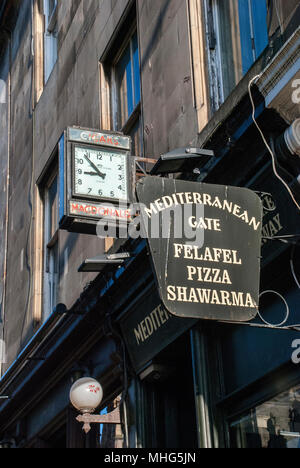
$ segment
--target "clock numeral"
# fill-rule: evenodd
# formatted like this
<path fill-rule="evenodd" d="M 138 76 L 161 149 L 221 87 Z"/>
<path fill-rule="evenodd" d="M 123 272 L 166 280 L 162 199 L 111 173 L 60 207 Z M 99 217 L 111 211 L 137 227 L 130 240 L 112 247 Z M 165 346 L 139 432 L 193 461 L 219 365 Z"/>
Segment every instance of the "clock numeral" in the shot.
<path fill-rule="evenodd" d="M 83 165 L 84 163 L 83 159 L 77 159 L 77 163 Z"/>
<path fill-rule="evenodd" d="M 99 153 L 98 152 L 97 159 L 100 161 L 104 160 L 103 159 L 103 155 Z"/>
<path fill-rule="evenodd" d="M 122 186 L 120 186 L 117 188 L 121 191 L 123 191 L 124 190 Z"/>
<path fill-rule="evenodd" d="M 122 165 L 118 165 L 118 170 L 123 170 L 123 166 Z"/>
<path fill-rule="evenodd" d="M 92 191 L 92 188 L 88 188 L 88 193 L 89 195 Z"/>
<path fill-rule="evenodd" d="M 82 180 L 80 178 L 78 181 L 78 185 L 82 185 Z"/>
<path fill-rule="evenodd" d="M 119 180 L 122 181 L 123 179 L 123 175 L 119 175 Z"/>
<path fill-rule="evenodd" d="M 101 190 L 98 191 L 99 196 L 102 196 L 103 195 L 103 191 Z"/>
<path fill-rule="evenodd" d="M 79 172 L 77 173 L 81 175 L 83 171 L 80 169 L 76 172 Z"/>
<path fill-rule="evenodd" d="M 110 193 L 111 197 L 115 197 L 115 195 L 114 191 L 111 191 Z"/>

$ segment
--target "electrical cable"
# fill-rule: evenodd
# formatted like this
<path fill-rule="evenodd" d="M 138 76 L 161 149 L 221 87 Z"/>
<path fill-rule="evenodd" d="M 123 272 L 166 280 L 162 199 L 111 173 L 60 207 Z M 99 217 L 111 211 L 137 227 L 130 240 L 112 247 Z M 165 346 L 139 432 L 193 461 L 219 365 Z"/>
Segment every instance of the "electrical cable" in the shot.
<path fill-rule="evenodd" d="M 273 328 L 276 328 L 281 327 L 286 324 L 289 318 L 290 314 L 290 309 L 288 304 L 284 297 L 279 293 L 273 290 L 268 290 L 263 292 L 262 292 L 259 297 L 261 298 L 263 296 L 267 294 L 275 294 L 281 298 L 285 304 L 286 308 L 286 314 L 285 318 L 281 323 L 277 324 L 272 324 L 264 319 L 259 311 L 258 310 L 258 315 L 263 323 Z"/>
<path fill-rule="evenodd" d="M 300 289 L 300 283 L 297 277 L 294 266 L 294 256 L 296 248 L 296 247 L 298 244 L 299 243 L 295 244 L 293 248 L 292 249 L 290 261 L 290 263 L 292 275 L 298 288 Z"/>
<path fill-rule="evenodd" d="M 300 235 L 286 235 L 284 236 L 272 236 L 274 237 L 266 236 L 262 236 L 262 239 L 270 241 L 277 241 L 285 244 L 292 245 L 296 246 L 297 245 L 299 241 L 298 240 L 294 242 L 289 239 L 295 239 L 300 237 Z"/>
<path fill-rule="evenodd" d="M 251 102 L 252 106 L 252 117 L 253 121 L 259 132 L 272 158 L 272 165 L 275 176 L 276 176 L 286 188 L 290 195 L 293 201 L 299 210 L 300 210 L 300 206 L 297 202 L 290 188 L 286 182 L 281 178 L 277 171 L 276 166 L 275 156 L 273 151 L 267 141 L 264 134 L 259 125 L 256 119 L 255 114 L 256 110 L 254 101 L 251 88 L 254 83 L 262 76 L 260 75 L 256 75 L 255 77 L 251 79 L 248 85 L 248 89 Z"/>
<path fill-rule="evenodd" d="M 260 293 L 260 298 L 266 294 L 275 294 L 281 298 L 285 304 L 286 308 L 286 315 L 284 321 L 279 324 L 272 324 L 263 318 L 260 312 L 258 310 L 258 315 L 261 321 L 270 328 L 275 329 L 283 329 L 287 330 L 294 329 L 297 331 L 300 331 L 300 324 L 295 324 L 283 327 L 287 322 L 290 316 L 290 309 L 288 304 L 284 297 L 279 293 L 273 290 L 268 290 Z M 300 283 L 296 274 L 294 264 L 294 257 L 297 243 L 292 247 L 290 262 L 291 272 L 297 286 L 300 290 Z"/>

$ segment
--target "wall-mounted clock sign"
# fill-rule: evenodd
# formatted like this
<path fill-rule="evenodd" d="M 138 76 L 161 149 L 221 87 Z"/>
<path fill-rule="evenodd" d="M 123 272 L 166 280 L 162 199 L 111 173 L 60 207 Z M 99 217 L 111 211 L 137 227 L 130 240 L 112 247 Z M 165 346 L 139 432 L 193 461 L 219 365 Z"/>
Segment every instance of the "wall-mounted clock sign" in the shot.
<path fill-rule="evenodd" d="M 128 195 L 128 159 L 126 154 L 109 149 L 102 149 L 74 144 L 73 149 L 72 159 L 73 171 L 73 193 L 74 197 L 85 197 L 97 200 L 100 199 L 106 199 L 114 202 L 117 201 L 127 202 L 129 198 Z"/>
<path fill-rule="evenodd" d="M 60 228 L 73 232 L 96 233 L 96 226 L 99 221 L 107 224 L 116 223 L 126 225 L 131 219 L 129 206 L 133 199 L 133 188 L 132 177 L 133 159 L 131 155 L 131 138 L 119 133 L 104 132 L 74 127 L 70 127 L 64 133 L 59 144 L 60 205 Z"/>

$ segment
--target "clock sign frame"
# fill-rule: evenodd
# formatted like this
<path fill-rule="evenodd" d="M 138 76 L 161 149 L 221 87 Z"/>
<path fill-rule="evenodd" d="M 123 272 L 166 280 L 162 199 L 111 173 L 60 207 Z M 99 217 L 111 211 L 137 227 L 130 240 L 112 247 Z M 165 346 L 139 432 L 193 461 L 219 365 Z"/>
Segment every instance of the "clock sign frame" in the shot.
<path fill-rule="evenodd" d="M 78 233 L 95 234 L 98 222 L 110 226 L 126 227 L 132 219 L 130 207 L 134 200 L 134 159 L 132 155 L 132 138 L 118 132 L 102 131 L 76 127 L 69 127 L 63 134 L 58 144 L 59 162 L 59 209 L 60 229 Z"/>

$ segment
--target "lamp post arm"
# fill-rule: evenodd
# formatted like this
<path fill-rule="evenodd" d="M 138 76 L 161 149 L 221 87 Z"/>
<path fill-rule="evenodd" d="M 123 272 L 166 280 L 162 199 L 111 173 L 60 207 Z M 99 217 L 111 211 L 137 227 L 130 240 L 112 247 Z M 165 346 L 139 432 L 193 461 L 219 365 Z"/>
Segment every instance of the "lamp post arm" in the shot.
<path fill-rule="evenodd" d="M 97 424 L 121 424 L 120 413 L 119 408 L 117 408 L 113 411 L 105 415 L 98 415 L 84 414 L 77 416 L 76 420 L 81 423 L 84 423 L 83 428 L 86 434 L 91 430 L 91 426 L 90 425 L 94 423 Z"/>

